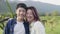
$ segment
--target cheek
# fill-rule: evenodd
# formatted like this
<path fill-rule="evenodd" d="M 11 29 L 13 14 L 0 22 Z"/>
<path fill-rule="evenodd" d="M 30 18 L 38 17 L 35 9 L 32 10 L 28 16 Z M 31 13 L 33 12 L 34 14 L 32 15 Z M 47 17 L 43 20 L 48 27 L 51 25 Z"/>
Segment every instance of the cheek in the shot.
<path fill-rule="evenodd" d="M 26 15 L 26 12 L 24 12 L 24 15 Z"/>
<path fill-rule="evenodd" d="M 23 15 L 26 16 L 26 13 L 24 11 Z"/>
<path fill-rule="evenodd" d="M 16 11 L 16 14 L 19 14 L 19 11 Z"/>
<path fill-rule="evenodd" d="M 31 16 L 31 20 L 34 20 L 34 18 L 35 17 Z"/>
<path fill-rule="evenodd" d="M 31 20 L 30 21 L 34 19 L 35 18 L 31 15 L 25 15 L 27 16 L 27 20 Z"/>

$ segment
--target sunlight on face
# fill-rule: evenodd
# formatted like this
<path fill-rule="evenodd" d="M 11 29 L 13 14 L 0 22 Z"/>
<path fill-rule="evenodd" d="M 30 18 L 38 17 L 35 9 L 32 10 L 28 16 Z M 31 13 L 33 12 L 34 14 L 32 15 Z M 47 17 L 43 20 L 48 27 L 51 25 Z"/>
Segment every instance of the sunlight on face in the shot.
<path fill-rule="evenodd" d="M 26 10 L 24 8 L 20 7 L 16 10 L 17 17 L 22 18 L 24 18 L 26 13 Z"/>
<path fill-rule="evenodd" d="M 32 10 L 28 9 L 27 12 L 26 17 L 27 15 L 27 21 L 30 22 L 34 20 L 34 16 L 33 15 Z"/>

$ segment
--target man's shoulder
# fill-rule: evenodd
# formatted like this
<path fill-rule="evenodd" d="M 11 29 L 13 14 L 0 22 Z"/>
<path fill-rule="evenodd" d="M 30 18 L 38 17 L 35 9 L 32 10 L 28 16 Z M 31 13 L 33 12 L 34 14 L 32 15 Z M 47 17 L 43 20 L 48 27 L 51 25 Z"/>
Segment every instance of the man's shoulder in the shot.
<path fill-rule="evenodd" d="M 16 20 L 16 18 L 10 18 L 8 21 Z"/>
<path fill-rule="evenodd" d="M 13 24 L 14 23 L 16 19 L 15 18 L 11 18 L 8 20 L 8 24 Z"/>
<path fill-rule="evenodd" d="M 25 24 L 30 24 L 26 21 L 24 21 Z"/>
<path fill-rule="evenodd" d="M 28 27 L 29 25 L 30 24 L 26 21 L 25 20 L 23 24 Z"/>

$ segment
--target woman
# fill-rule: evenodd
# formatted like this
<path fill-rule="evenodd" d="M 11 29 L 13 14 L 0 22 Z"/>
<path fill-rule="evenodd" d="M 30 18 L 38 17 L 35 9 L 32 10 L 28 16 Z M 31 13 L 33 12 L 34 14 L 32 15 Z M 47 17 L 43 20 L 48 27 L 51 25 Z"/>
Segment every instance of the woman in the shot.
<path fill-rule="evenodd" d="M 39 16 L 38 16 L 36 8 L 31 6 L 32 7 L 28 7 L 27 10 L 27 14 L 26 15 L 28 23 L 29 21 L 30 27 L 30 34 L 45 34 L 45 29 L 43 25 L 40 21 Z"/>

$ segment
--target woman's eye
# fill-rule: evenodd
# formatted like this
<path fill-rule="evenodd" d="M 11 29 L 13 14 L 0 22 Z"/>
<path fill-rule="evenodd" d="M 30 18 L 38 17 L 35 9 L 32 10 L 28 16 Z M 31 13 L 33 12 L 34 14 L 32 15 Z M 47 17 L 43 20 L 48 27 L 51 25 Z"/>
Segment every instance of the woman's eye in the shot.
<path fill-rule="evenodd" d="M 24 10 L 21 11 L 26 12 Z"/>

